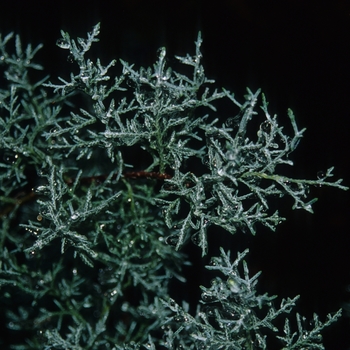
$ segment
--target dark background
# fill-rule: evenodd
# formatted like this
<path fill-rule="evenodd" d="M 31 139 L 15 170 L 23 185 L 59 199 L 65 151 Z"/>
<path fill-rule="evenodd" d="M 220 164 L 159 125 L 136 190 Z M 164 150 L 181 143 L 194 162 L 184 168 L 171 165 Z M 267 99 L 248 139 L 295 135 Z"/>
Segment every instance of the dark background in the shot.
<path fill-rule="evenodd" d="M 202 48 L 207 76 L 216 80 L 217 84 L 235 92 L 237 99 L 242 100 L 246 87 L 262 89 L 270 103 L 270 113 L 279 115 L 280 123 L 288 125 L 287 108 L 293 109 L 300 128 L 307 127 L 305 136 L 292 158 L 296 165 L 289 175 L 301 178 L 316 178 L 317 172 L 335 166 L 335 178 L 344 178 L 344 184 L 350 186 L 349 167 L 350 143 L 349 139 L 350 47 L 350 3 L 344 0 L 322 1 L 295 0 L 263 1 L 228 0 L 206 1 L 193 0 L 181 1 L 155 0 L 73 1 L 7 1 L 0 4 L 0 31 L 4 35 L 11 31 L 20 34 L 24 44 L 45 44 L 37 58 L 55 82 L 56 76 L 67 74 L 71 68 L 66 59 L 67 53 L 56 47 L 55 42 L 60 36 L 60 29 L 68 31 L 72 37 L 85 36 L 97 22 L 101 22 L 101 42 L 95 47 L 104 65 L 114 58 L 121 58 L 137 65 L 148 66 L 157 58 L 157 48 L 166 46 L 169 57 L 194 52 L 194 42 L 200 29 L 204 42 Z M 289 209 L 293 203 L 287 200 L 279 209 L 288 219 L 274 234 L 261 229 L 254 239 L 238 233 L 228 244 L 233 253 L 249 244 L 251 251 L 249 259 L 253 273 L 262 270 L 261 290 L 284 297 L 300 294 L 299 312 L 309 318 L 315 310 L 323 321 L 327 313 L 334 312 L 350 299 L 349 229 L 347 220 L 350 214 L 349 192 L 321 187 L 313 189 L 310 193 L 320 199 L 314 206 L 315 215 Z M 325 332 L 326 349 L 350 349 L 350 320 L 345 317 L 337 325 Z M 205 277 L 195 271 L 194 283 L 205 283 Z M 195 299 L 196 292 L 189 291 L 189 299 Z M 192 254 L 199 257 L 199 251 Z"/>

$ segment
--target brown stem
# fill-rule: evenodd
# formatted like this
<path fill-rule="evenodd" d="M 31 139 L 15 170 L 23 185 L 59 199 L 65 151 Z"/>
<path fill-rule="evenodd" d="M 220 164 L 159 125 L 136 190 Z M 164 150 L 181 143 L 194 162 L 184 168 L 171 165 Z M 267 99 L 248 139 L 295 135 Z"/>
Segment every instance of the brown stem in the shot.
<path fill-rule="evenodd" d="M 1 213 L 0 211 L 0 218 L 6 217 L 16 206 L 20 206 L 24 203 L 34 199 L 38 195 L 33 191 L 28 193 L 22 192 L 18 193 L 13 199 L 13 203 L 7 205 Z M 123 175 L 124 178 L 135 179 L 143 178 L 160 180 L 171 179 L 172 177 L 171 175 L 164 173 L 155 172 L 137 171 L 133 171 L 131 172 L 125 172 Z M 93 183 L 102 183 L 107 179 L 107 175 L 98 175 L 96 176 L 84 177 L 80 179 L 79 183 L 87 185 Z M 69 186 L 73 184 L 75 179 L 73 178 L 67 178 L 65 181 Z M 111 177 L 114 179 L 118 176 L 115 174 Z"/>

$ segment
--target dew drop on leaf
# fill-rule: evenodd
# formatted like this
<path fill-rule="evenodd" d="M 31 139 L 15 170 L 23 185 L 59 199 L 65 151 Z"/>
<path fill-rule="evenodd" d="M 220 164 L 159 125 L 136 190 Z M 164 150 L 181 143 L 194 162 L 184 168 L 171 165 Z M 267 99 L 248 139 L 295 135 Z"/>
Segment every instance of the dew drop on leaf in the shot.
<path fill-rule="evenodd" d="M 88 73 L 83 71 L 80 75 L 81 80 L 85 83 L 87 83 L 89 78 Z"/>
<path fill-rule="evenodd" d="M 74 221 L 78 219 L 80 215 L 78 214 L 80 213 L 75 212 L 77 213 L 73 213 L 71 217 L 72 220 Z"/>
<path fill-rule="evenodd" d="M 260 129 L 265 132 L 268 133 L 271 131 L 271 123 L 267 120 L 266 120 L 260 125 Z"/>
<path fill-rule="evenodd" d="M 121 307 L 121 309 L 123 312 L 127 312 L 129 308 L 129 303 L 128 302 L 124 302 Z"/>
<path fill-rule="evenodd" d="M 5 163 L 10 164 L 14 164 L 17 160 L 19 156 L 17 155 L 19 154 L 14 154 L 11 152 L 5 151 L 5 153 L 3 155 L 3 159 Z"/>
<path fill-rule="evenodd" d="M 176 303 L 173 299 L 169 298 L 169 306 L 171 307 L 175 307 L 176 305 Z"/>
<path fill-rule="evenodd" d="M 320 180 L 325 178 L 326 177 L 326 173 L 325 172 L 321 170 L 322 171 L 318 171 L 317 174 L 317 178 Z"/>
<path fill-rule="evenodd" d="M 207 166 L 209 166 L 210 162 L 209 156 L 207 155 L 206 155 L 202 157 L 202 163 Z"/>
<path fill-rule="evenodd" d="M 165 243 L 172 246 L 176 246 L 179 240 L 179 236 L 176 234 L 172 234 L 174 235 L 171 235 L 167 237 L 166 236 Z"/>
<path fill-rule="evenodd" d="M 7 327 L 10 329 L 18 329 L 15 324 L 16 323 L 10 322 L 7 324 Z"/>
<path fill-rule="evenodd" d="M 70 53 L 67 57 L 67 62 L 72 63 L 74 62 L 74 56 L 71 54 Z"/>
<path fill-rule="evenodd" d="M 222 168 L 220 168 L 220 170 L 219 168 L 217 172 L 219 176 L 223 176 L 225 173 L 224 169 Z"/>
<path fill-rule="evenodd" d="M 184 318 L 180 315 L 176 315 L 178 316 L 175 316 L 174 320 L 177 322 L 183 322 L 184 320 Z"/>
<path fill-rule="evenodd" d="M 212 266 L 216 266 L 217 264 L 215 259 L 213 258 L 211 258 L 209 265 Z"/>
<path fill-rule="evenodd" d="M 205 292 L 203 292 L 201 296 L 201 297 L 203 301 L 208 302 L 215 300 L 215 297 L 212 295 Z"/>
<path fill-rule="evenodd" d="M 62 39 L 58 39 L 56 42 L 56 45 L 63 49 L 69 49 L 70 47 L 70 45 L 68 41 L 64 39 L 60 38 Z"/>
<path fill-rule="evenodd" d="M 191 239 L 194 244 L 196 245 L 200 245 L 201 241 L 201 239 L 199 234 L 198 232 L 196 233 L 193 235 L 192 235 Z"/>
<path fill-rule="evenodd" d="M 83 307 L 86 308 L 91 308 L 93 306 L 92 297 L 89 296 L 85 298 L 83 303 Z"/>
<path fill-rule="evenodd" d="M 240 122 L 241 116 L 239 115 L 237 115 L 233 117 L 229 117 L 225 122 L 226 127 L 235 127 L 239 125 L 239 120 Z"/>

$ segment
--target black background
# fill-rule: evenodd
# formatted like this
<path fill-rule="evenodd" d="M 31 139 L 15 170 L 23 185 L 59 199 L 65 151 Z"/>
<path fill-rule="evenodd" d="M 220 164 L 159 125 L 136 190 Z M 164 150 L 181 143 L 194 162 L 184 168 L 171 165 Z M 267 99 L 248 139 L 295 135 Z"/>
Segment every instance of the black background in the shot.
<path fill-rule="evenodd" d="M 56 47 L 55 42 L 60 36 L 60 29 L 68 31 L 72 37 L 84 36 L 97 22 L 101 22 L 100 43 L 96 46 L 97 54 L 105 65 L 113 58 L 120 58 L 146 67 L 155 61 L 158 47 L 166 46 L 169 57 L 194 52 L 194 42 L 200 29 L 204 42 L 202 48 L 207 76 L 216 80 L 217 84 L 235 92 L 237 98 L 242 100 L 246 87 L 262 89 L 270 103 L 270 114 L 278 113 L 281 124 L 288 124 L 287 107 L 294 111 L 300 128 L 307 127 L 305 137 L 292 157 L 296 167 L 288 174 L 301 178 L 316 178 L 317 172 L 335 166 L 335 178 L 344 178 L 344 185 L 350 185 L 349 168 L 350 143 L 349 139 L 350 47 L 350 2 L 343 0 L 324 1 L 292 0 L 265 1 L 226 0 L 208 1 L 191 0 L 185 1 L 135 0 L 105 1 L 12 1 L 0 2 L 0 30 L 3 35 L 13 31 L 21 35 L 23 43 L 45 44 L 37 58 L 55 82 L 56 76 L 67 74 L 71 68 L 66 59 L 67 53 Z M 253 238 L 238 234 L 229 245 L 233 253 L 249 244 L 251 249 L 250 260 L 252 272 L 262 271 L 261 290 L 284 297 L 300 294 L 299 311 L 310 318 L 315 310 L 324 321 L 326 313 L 334 312 L 350 299 L 349 229 L 347 219 L 350 215 L 349 194 L 339 189 L 314 188 L 310 194 L 320 199 L 314 206 L 314 214 L 288 210 L 285 204 L 291 207 L 293 201 L 287 201 L 278 209 L 289 219 L 274 233 L 258 230 L 257 236 Z M 326 349 L 348 349 L 350 345 L 350 326 L 348 318 L 344 317 L 336 326 L 325 332 Z M 205 283 L 200 274 L 195 273 L 194 283 Z M 200 253 L 194 250 L 193 255 L 199 257 Z"/>

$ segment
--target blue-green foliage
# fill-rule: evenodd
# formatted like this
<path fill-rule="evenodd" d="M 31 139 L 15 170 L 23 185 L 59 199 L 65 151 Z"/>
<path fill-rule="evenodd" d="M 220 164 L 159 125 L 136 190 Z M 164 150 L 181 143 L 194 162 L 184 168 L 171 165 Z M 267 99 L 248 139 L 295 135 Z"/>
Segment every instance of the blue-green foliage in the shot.
<path fill-rule="evenodd" d="M 169 283 L 173 276 L 185 283 L 181 270 L 190 260 L 180 251 L 184 244 L 196 244 L 207 255 L 209 227 L 222 227 L 228 235 L 240 230 L 254 233 L 261 223 L 273 230 L 284 218 L 269 209 L 269 202 L 288 195 L 294 202 L 293 209 L 304 209 L 311 212 L 314 200 L 307 197 L 309 186 L 325 185 L 345 189 L 340 180 L 331 183 L 333 167 L 314 180 L 293 179 L 278 173 L 278 165 L 293 165 L 288 155 L 297 147 L 304 130 L 298 130 L 292 111 L 287 112 L 294 132 L 291 136 L 285 134 L 276 116 L 270 116 L 264 96 L 258 114 L 259 93 L 248 90 L 244 102 L 239 102 L 230 91 L 212 90 L 201 63 L 201 35 L 197 38 L 195 56 L 176 57 L 188 74 L 178 73 L 166 65 L 166 49 L 160 48 L 158 61 L 151 67 L 138 69 L 123 60 L 121 74 L 113 73 L 115 60 L 105 66 L 99 61 L 88 58 L 90 46 L 98 40 L 99 28 L 97 24 L 85 39 L 72 40 L 64 31 L 56 44 L 67 51 L 68 61 L 75 64 L 73 73 L 56 83 L 48 82 L 48 76 L 34 83 L 31 78 L 32 70 L 43 70 L 32 59 L 42 45 L 33 48 L 29 45 L 23 51 L 19 37 L 15 37 L 15 51 L 10 50 L 13 33 L 0 38 L 0 66 L 4 76 L 0 91 L 0 169 L 1 249 L 0 276 L 2 317 L 11 334 L 10 349 L 267 349 L 270 339 L 280 339 L 281 348 L 290 349 L 308 348 L 323 349 L 320 331 L 338 318 L 340 311 L 322 324 L 315 315 L 311 329 L 304 329 L 298 313 L 292 328 L 286 318 L 284 329 L 278 329 L 276 319 L 285 318 L 294 307 L 297 298 L 283 300 L 277 309 L 272 297 L 256 293 L 257 275 L 251 277 L 246 263 L 242 259 L 248 252 L 239 253 L 233 264 L 224 246 L 207 269 L 219 272 L 209 287 L 202 287 L 202 298 L 195 315 L 189 314 L 189 305 L 184 301 L 181 306 L 171 299 Z M 231 117 L 225 121 L 217 117 L 216 104 L 225 99 L 232 103 Z M 257 131 L 248 128 L 252 119 L 259 121 Z"/>

